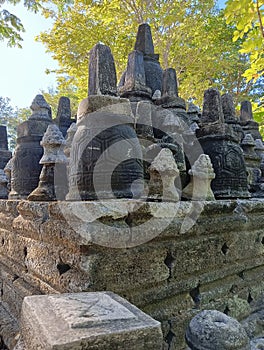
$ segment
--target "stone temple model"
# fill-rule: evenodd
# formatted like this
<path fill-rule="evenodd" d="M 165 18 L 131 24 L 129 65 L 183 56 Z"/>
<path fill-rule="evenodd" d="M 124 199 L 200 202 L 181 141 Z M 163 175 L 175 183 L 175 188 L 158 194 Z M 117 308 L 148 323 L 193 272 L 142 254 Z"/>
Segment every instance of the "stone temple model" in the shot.
<path fill-rule="evenodd" d="M 257 122 L 253 121 L 252 108 L 248 101 L 242 102 L 240 118 L 236 117 L 232 96 L 211 88 L 205 91 L 202 111 L 192 103 L 187 103 L 179 95 L 176 71 L 172 68 L 162 69 L 155 51 L 149 25 L 141 24 L 138 30 L 135 47 L 129 55 L 126 69 L 118 84 L 114 58 L 109 47 L 100 43 L 94 46 L 90 52 L 88 96 L 79 104 L 76 121 L 72 120 L 69 99 L 65 97 L 60 98 L 57 116 L 52 120 L 51 108 L 42 95 L 37 95 L 31 104 L 32 115 L 17 128 L 17 145 L 12 158 L 8 150 L 6 128 L 0 127 L 0 346 L 9 350 L 85 349 L 108 350 L 118 349 L 135 350 L 223 350 L 227 349 L 256 350 L 264 347 L 263 305 L 264 243 L 264 148 Z"/>

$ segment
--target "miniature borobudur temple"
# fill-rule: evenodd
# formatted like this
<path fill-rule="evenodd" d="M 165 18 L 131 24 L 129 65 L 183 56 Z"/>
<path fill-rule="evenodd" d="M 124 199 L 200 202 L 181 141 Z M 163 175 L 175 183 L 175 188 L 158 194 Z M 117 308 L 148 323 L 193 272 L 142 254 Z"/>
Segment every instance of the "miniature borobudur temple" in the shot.
<path fill-rule="evenodd" d="M 192 103 L 187 104 L 179 95 L 176 72 L 173 68 L 161 69 L 159 55 L 155 53 L 149 25 L 142 23 L 139 27 L 134 50 L 129 54 L 127 66 L 118 85 L 114 59 L 108 46 L 98 43 L 90 52 L 88 97 L 80 103 L 76 120 L 71 118 L 70 100 L 64 96 L 60 99 L 56 118 L 52 120 L 51 109 L 42 95 L 37 95 L 31 105 L 32 115 L 17 128 L 17 144 L 13 157 L 8 147 L 6 127 L 0 125 L 0 291 L 0 347 L 17 350 L 54 349 L 133 350 L 234 349 L 263 349 L 264 230 L 264 148 L 257 122 L 253 121 L 252 108 L 248 101 L 242 102 L 240 117 L 236 117 L 234 104 L 231 94 L 222 95 L 213 87 L 205 91 L 202 111 Z"/>

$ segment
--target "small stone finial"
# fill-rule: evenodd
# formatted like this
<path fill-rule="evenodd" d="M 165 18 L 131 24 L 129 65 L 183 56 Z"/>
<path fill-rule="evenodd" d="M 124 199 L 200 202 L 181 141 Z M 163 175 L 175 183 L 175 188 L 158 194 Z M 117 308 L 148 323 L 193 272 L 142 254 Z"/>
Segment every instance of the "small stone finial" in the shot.
<path fill-rule="evenodd" d="M 214 350 L 250 350 L 250 341 L 245 330 L 239 322 L 223 313 L 216 310 L 204 310 L 197 314 L 190 322 L 185 335 L 186 341 L 188 345 L 191 349 Z"/>
<path fill-rule="evenodd" d="M 197 116 L 200 112 L 200 108 L 198 106 L 191 102 L 189 102 L 188 105 L 188 109 L 187 113 L 190 114 L 197 114 Z"/>
<path fill-rule="evenodd" d="M 34 98 L 30 107 L 33 113 L 32 114 L 29 118 L 30 119 L 50 119 L 52 118 L 51 113 L 51 108 L 49 104 L 46 101 L 43 95 L 39 94 Z"/>
<path fill-rule="evenodd" d="M 251 102 L 246 100 L 241 102 L 240 115 L 240 119 L 242 122 L 246 122 L 252 120 L 253 120 L 253 115 Z"/>
<path fill-rule="evenodd" d="M 116 71 L 114 59 L 110 48 L 103 44 L 99 43 L 94 46 L 90 52 L 89 71 L 89 80 L 88 95 L 109 95 L 116 96 L 117 92 L 117 84 Z"/>
<path fill-rule="evenodd" d="M 152 37 L 151 30 L 150 26 L 146 23 L 142 23 L 144 24 L 139 25 L 137 34 L 136 41 L 134 49 L 140 51 L 144 54 L 149 55 L 153 55 L 154 53 L 154 47 Z"/>
<path fill-rule="evenodd" d="M 246 134 L 241 143 L 242 149 L 245 145 L 245 147 L 248 146 L 252 149 L 252 151 L 254 150 L 255 146 L 255 141 L 253 137 L 249 132 L 248 134 Z"/>
<path fill-rule="evenodd" d="M 0 149 L 7 150 L 8 150 L 8 144 L 7 131 L 7 127 L 3 125 L 0 125 Z"/>
<path fill-rule="evenodd" d="M 179 176 L 179 171 L 176 163 L 174 159 L 173 154 L 170 149 L 166 148 L 162 148 L 158 155 L 156 157 L 151 164 L 148 170 L 150 175 L 149 190 L 149 199 L 167 201 L 179 201 L 179 195 L 175 187 L 175 178 Z"/>
<path fill-rule="evenodd" d="M 188 172 L 191 176 L 191 180 L 189 184 L 184 188 L 182 195 L 185 198 L 195 200 L 215 200 L 215 198 L 211 188 L 211 182 L 215 177 L 214 170 L 209 156 L 205 154 L 201 154 L 192 167 Z"/>
<path fill-rule="evenodd" d="M 125 97 L 131 95 L 129 94 L 134 94 L 140 96 L 147 96 L 150 100 L 152 93 L 151 89 L 146 86 L 146 80 L 144 64 L 144 57 L 142 52 L 138 51 L 132 51 L 129 55 L 124 85 L 120 89 L 121 96 Z"/>
<path fill-rule="evenodd" d="M 163 70 L 163 75 L 162 92 L 162 96 L 175 97 L 179 96 L 178 95 L 178 89 L 176 73 L 175 69 L 171 68 L 170 68 Z"/>
<path fill-rule="evenodd" d="M 66 142 L 64 150 L 64 153 L 68 159 L 70 156 L 70 152 L 73 139 L 75 134 L 77 130 L 77 128 L 76 123 L 72 123 L 68 130 L 67 131 Z"/>
<path fill-rule="evenodd" d="M 236 115 L 234 103 L 232 95 L 228 93 L 226 93 L 221 96 L 223 112 L 225 121 L 231 121 L 236 119 Z"/>
<path fill-rule="evenodd" d="M 222 107 L 222 103 L 220 94 L 218 90 L 214 88 L 210 88 L 205 91 L 204 96 L 203 109 L 201 118 L 201 122 L 204 123 L 224 123 L 224 116 Z"/>
<path fill-rule="evenodd" d="M 41 144 L 44 148 L 44 152 L 43 156 L 40 161 L 43 166 L 40 176 L 38 187 L 28 196 L 28 200 L 37 201 L 52 201 L 58 199 L 63 199 L 65 196 L 67 191 L 66 188 L 67 179 L 66 172 L 66 165 L 68 161 L 63 151 L 65 141 L 62 134 L 57 125 L 52 124 L 48 126 L 47 130 L 44 135 Z"/>
<path fill-rule="evenodd" d="M 8 197 L 8 182 L 9 182 L 7 177 L 3 169 L 0 169 L 0 199 L 7 199 Z"/>

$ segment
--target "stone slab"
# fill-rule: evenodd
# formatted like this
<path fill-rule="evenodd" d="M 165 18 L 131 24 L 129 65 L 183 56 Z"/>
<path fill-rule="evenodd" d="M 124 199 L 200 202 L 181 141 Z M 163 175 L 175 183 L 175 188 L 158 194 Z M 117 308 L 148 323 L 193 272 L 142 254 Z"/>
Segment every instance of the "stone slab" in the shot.
<path fill-rule="evenodd" d="M 22 334 L 27 350 L 49 350 L 84 349 L 97 350 L 101 349 L 106 350 L 120 349 L 143 350 L 161 350 L 162 346 L 162 335 L 160 323 L 144 313 L 124 299 L 113 293 L 109 292 L 100 292 L 96 293 L 81 293 L 25 297 L 22 309 Z"/>

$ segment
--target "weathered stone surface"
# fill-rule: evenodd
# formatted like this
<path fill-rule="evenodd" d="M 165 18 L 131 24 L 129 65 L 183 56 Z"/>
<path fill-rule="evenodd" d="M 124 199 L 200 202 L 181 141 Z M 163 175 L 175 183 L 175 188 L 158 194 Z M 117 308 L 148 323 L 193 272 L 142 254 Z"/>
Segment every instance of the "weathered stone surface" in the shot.
<path fill-rule="evenodd" d="M 52 124 L 51 114 L 51 110 L 49 106 L 42 95 L 37 95 L 33 101 L 31 107 L 33 113 L 29 119 L 21 124 L 17 128 L 17 144 L 13 158 L 11 182 L 11 191 L 9 194 L 9 199 L 18 199 L 25 198 L 38 186 L 39 178 L 42 167 L 39 162 L 43 154 L 43 149 L 40 142 L 49 124 Z"/>
<path fill-rule="evenodd" d="M 179 195 L 175 186 L 175 178 L 179 175 L 179 171 L 174 159 L 172 152 L 167 148 L 163 148 L 156 157 L 151 164 L 148 170 L 150 174 L 150 178 L 148 198 L 153 200 L 172 201 L 179 201 Z"/>
<path fill-rule="evenodd" d="M 57 115 L 55 120 L 58 126 L 64 137 L 66 136 L 67 131 L 69 128 L 72 122 L 71 117 L 71 112 L 70 99 L 67 97 L 61 96 L 63 97 L 60 97 L 58 106 Z"/>
<path fill-rule="evenodd" d="M 202 153 L 195 162 L 191 169 L 188 173 L 191 175 L 191 180 L 189 184 L 184 189 L 182 195 L 185 198 L 195 200 L 215 200 L 214 195 L 211 189 L 211 182 L 215 177 L 214 170 L 209 156 Z"/>
<path fill-rule="evenodd" d="M 240 115 L 240 119 L 242 122 L 246 122 L 252 120 L 253 120 L 252 106 L 250 102 L 251 101 L 242 101 L 241 104 Z"/>
<path fill-rule="evenodd" d="M 6 175 L 5 174 L 4 170 L 0 169 L 0 199 L 7 199 L 8 197 L 8 179 Z"/>
<path fill-rule="evenodd" d="M 44 96 L 39 94 L 40 95 L 36 95 L 30 107 L 32 111 L 32 115 L 28 118 L 31 119 L 38 119 L 36 120 L 45 119 L 50 119 L 50 121 L 52 117 L 51 114 L 51 108 L 44 98 Z"/>
<path fill-rule="evenodd" d="M 144 64 L 144 56 L 142 52 L 138 51 L 134 51 L 129 54 L 127 67 L 124 84 L 120 89 L 121 96 L 125 97 L 136 96 L 134 97 L 150 98 L 152 95 L 151 89 L 146 86 L 146 78 Z"/>
<path fill-rule="evenodd" d="M 178 96 L 178 90 L 176 73 L 175 69 L 171 68 L 170 68 L 163 70 L 163 77 L 162 92 L 162 96 L 166 96 L 173 97 Z"/>
<path fill-rule="evenodd" d="M 245 331 L 238 321 L 216 310 L 204 310 L 194 317 L 190 323 L 186 332 L 186 340 L 189 347 L 196 350 L 214 350 L 219 349 L 223 350 L 227 349 L 250 350 L 250 342 Z"/>
<path fill-rule="evenodd" d="M 151 30 L 150 26 L 146 23 L 142 23 L 144 24 L 139 25 L 138 30 L 136 41 L 134 49 L 140 51 L 145 54 L 149 55 L 153 55 L 154 53 L 154 47 L 152 37 Z"/>
<path fill-rule="evenodd" d="M 12 153 L 8 150 L 8 143 L 6 126 L 0 125 L 0 169 L 4 169 L 7 163 L 11 158 L 12 157 Z"/>
<path fill-rule="evenodd" d="M 67 196 L 67 200 L 83 200 L 99 198 L 130 198 L 134 196 L 139 197 L 143 189 L 142 184 L 143 175 L 142 158 L 142 151 L 136 134 L 132 126 L 134 119 L 129 103 L 118 103 L 104 107 L 93 113 L 87 114 L 78 124 L 78 128 L 74 138 L 69 166 L 70 171 L 69 176 L 69 192 Z"/>
<path fill-rule="evenodd" d="M 221 96 L 223 112 L 225 121 L 227 122 L 231 122 L 236 120 L 236 115 L 234 103 L 233 98 L 231 94 L 226 93 Z"/>
<path fill-rule="evenodd" d="M 117 85 L 116 72 L 114 60 L 110 48 L 104 44 L 98 43 L 93 48 L 90 52 L 89 71 L 89 85 L 88 95 L 111 95 L 115 96 L 117 92 Z"/>
<path fill-rule="evenodd" d="M 224 116 L 222 107 L 222 103 L 220 94 L 218 90 L 214 88 L 209 88 L 211 89 L 206 90 L 204 94 L 203 111 L 202 110 L 201 122 L 204 123 L 215 123 L 213 122 L 223 123 L 224 121 Z"/>
<path fill-rule="evenodd" d="M 125 348 L 133 350 L 155 350 L 153 349 L 161 350 L 162 346 L 162 334 L 159 322 L 154 320 L 122 298 L 110 292 L 99 292 L 97 293 L 85 293 L 58 295 L 26 297 L 23 303 L 22 314 L 22 332 L 24 341 L 28 350 L 43 349 L 88 349 L 104 349 Z"/>
<path fill-rule="evenodd" d="M 62 134 L 58 127 L 55 125 L 49 125 L 44 135 L 40 144 L 44 149 L 44 153 L 40 161 L 43 166 L 40 176 L 40 180 L 38 186 L 28 197 L 29 200 L 40 201 L 50 201 L 58 199 L 65 199 L 66 194 L 68 191 L 67 187 L 67 182 L 66 165 L 68 161 L 63 151 L 65 143 L 66 143 Z"/>

